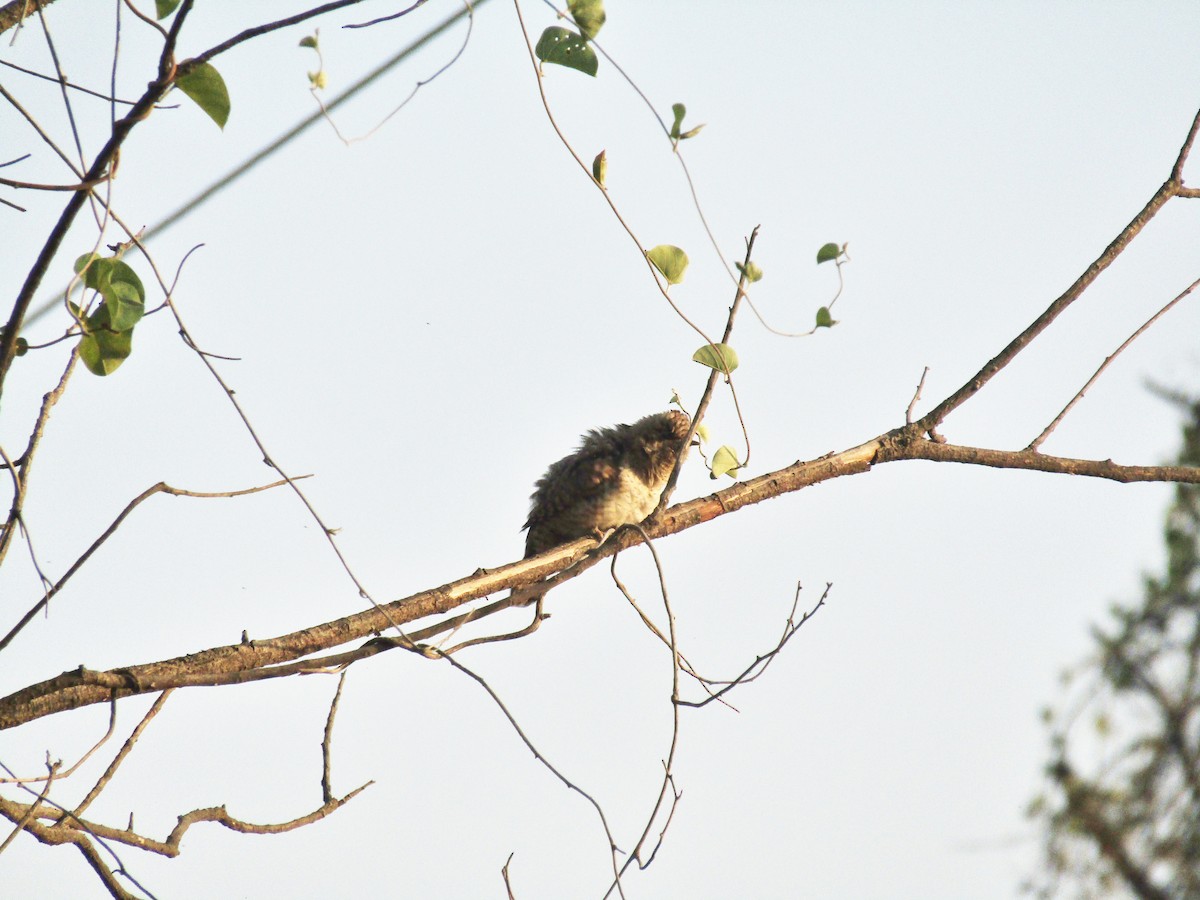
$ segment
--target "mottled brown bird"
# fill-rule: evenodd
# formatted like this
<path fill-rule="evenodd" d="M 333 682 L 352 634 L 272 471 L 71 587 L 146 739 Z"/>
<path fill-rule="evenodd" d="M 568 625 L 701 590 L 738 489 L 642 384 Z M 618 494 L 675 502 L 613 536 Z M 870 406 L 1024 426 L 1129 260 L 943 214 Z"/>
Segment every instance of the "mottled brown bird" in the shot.
<path fill-rule="evenodd" d="M 580 449 L 552 464 L 536 485 L 527 522 L 526 559 L 557 545 L 624 525 L 640 523 L 655 509 L 691 425 L 688 414 L 673 410 L 646 416 L 633 424 L 593 430 L 583 437 Z"/>

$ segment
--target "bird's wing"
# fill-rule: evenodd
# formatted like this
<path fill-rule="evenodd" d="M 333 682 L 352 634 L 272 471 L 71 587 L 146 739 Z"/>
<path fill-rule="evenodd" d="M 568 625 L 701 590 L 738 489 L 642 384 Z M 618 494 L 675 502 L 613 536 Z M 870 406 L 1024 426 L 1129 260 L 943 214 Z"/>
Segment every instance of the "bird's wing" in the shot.
<path fill-rule="evenodd" d="M 525 528 L 529 529 L 526 545 L 526 556 L 533 555 L 555 545 L 587 534 L 591 527 L 588 523 L 588 510 L 619 483 L 623 444 L 618 429 L 601 429 L 589 433 L 579 450 L 553 464 L 537 483 Z"/>

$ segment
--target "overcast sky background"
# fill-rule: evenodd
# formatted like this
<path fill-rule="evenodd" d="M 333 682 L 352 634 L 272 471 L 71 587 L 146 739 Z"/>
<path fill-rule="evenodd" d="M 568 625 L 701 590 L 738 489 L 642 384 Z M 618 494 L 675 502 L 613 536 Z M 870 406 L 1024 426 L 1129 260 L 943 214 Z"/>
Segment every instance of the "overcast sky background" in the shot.
<path fill-rule="evenodd" d="M 743 312 L 734 335 L 739 397 L 754 442 L 749 477 L 860 443 L 898 424 L 926 365 L 923 411 L 962 384 L 1071 283 L 1165 180 L 1200 100 L 1200 7 L 1193 3 L 612 3 L 601 41 L 666 117 L 674 101 L 706 129 L 683 148 L 720 246 L 733 259 L 759 223 L 757 305 L 782 330 L 805 330 L 837 285 L 833 267 L 813 264 L 824 241 L 850 242 L 838 327 L 807 339 L 775 338 Z M 202 347 L 242 361 L 219 364 L 273 455 L 291 473 L 316 473 L 304 486 L 373 596 L 386 601 L 518 558 L 532 482 L 586 430 L 664 409 L 673 389 L 694 406 L 707 372 L 689 359 L 699 340 L 664 303 L 631 242 L 548 126 L 511 3 L 486 4 L 462 59 L 371 138 L 347 148 L 320 125 L 151 244 L 166 273 L 195 245 L 175 297 Z M 731 697 L 738 710 L 685 711 L 676 773 L 683 799 L 655 864 L 627 879 L 628 897 L 1007 898 L 1037 866 L 1038 832 L 1022 817 L 1048 752 L 1038 709 L 1061 698 L 1058 674 L 1089 651 L 1087 630 L 1161 561 L 1160 523 L 1171 489 L 927 463 L 899 463 L 774 500 L 660 542 L 683 649 L 702 671 L 727 678 L 778 639 L 798 579 L 809 604 L 832 581 L 831 599 L 762 679 Z M 448 666 L 390 652 L 351 669 L 334 736 L 334 791 L 376 784 L 324 822 L 280 837 L 239 836 L 212 824 L 192 827 L 177 861 L 120 851 L 131 871 L 160 897 L 504 896 L 499 871 L 507 858 L 518 898 L 599 896 L 610 864 L 596 814 L 532 758 L 484 692 Z M 364 605 L 294 495 L 278 490 L 232 501 L 152 497 L 3 656 L 2 693 L 80 665 L 106 669 L 279 634 L 358 611 Z M 273 480 L 222 393 L 161 313 L 138 326 L 133 357 L 108 380 L 79 371 L 51 419 L 26 506 L 42 565 L 57 578 L 133 496 L 159 480 L 193 490 L 231 490 Z M 602 802 L 620 845 L 631 848 L 652 805 L 670 733 L 670 661 L 598 567 L 550 596 L 551 619 L 532 638 L 465 651 L 548 759 Z M 175 694 L 90 815 L 163 838 L 185 810 L 222 804 L 247 821 L 286 821 L 320 804 L 319 741 L 336 679 L 319 677 Z M 1198 275 L 1196 203 L 1176 199 L 1070 312 L 941 429 L 955 443 L 1024 448 L 1129 333 Z M 234 104 L 223 134 L 185 98 L 139 127 L 124 149 L 113 202 L 131 225 L 149 225 L 312 111 L 304 25 L 248 43 L 216 60 Z M 606 148 L 610 194 L 643 244 L 685 247 L 693 264 L 671 296 L 711 333 L 719 333 L 733 291 L 704 236 L 670 147 L 642 102 L 603 60 L 597 79 L 549 66 L 545 85 L 559 123 L 584 159 Z M 1177 412 L 1147 393 L 1145 381 L 1198 390 L 1200 314 L 1190 299 L 1124 354 L 1045 445 L 1047 453 L 1147 464 L 1169 461 L 1179 440 Z M 320 22 L 331 96 L 457 8 L 439 0 L 400 20 L 353 32 L 337 26 L 396 11 L 374 2 Z M 0 859 L 0 878 L 14 896 L 103 896 L 79 855 L 21 838 Z M 61 0 L 46 12 L 71 79 L 103 90 L 111 63 L 111 7 Z M 73 760 L 103 733 L 108 710 L 95 707 L 0 735 L 0 761 L 36 773 L 46 753 Z M 460 25 L 335 114 L 345 134 L 363 134 L 457 50 Z M 0 281 L 13 297 L 63 201 L 5 191 L 30 212 L 0 209 Z M 0 440 L 11 454 L 66 359 L 62 346 L 18 359 L 6 385 Z M 297 4 L 262 1 L 235 23 L 227 4 L 197 3 L 179 50 L 185 58 Z M 31 181 L 69 181 L 67 171 L 7 106 L 0 111 L 0 160 L 35 154 L 4 174 Z M 151 77 L 155 35 L 126 14 L 118 92 L 134 97 Z M 0 76 L 60 142 L 70 141 L 57 90 L 4 69 Z M 18 547 L 0 577 L 5 623 L 37 602 L 38 584 Z M 649 611 L 662 609 L 645 550 L 623 554 L 619 570 Z M 46 282 L 60 286 L 95 236 L 82 216 Z M 0 58 L 52 71 L 34 24 Z M 100 147 L 107 105 L 75 99 L 89 155 Z M 729 396 L 719 392 L 708 422 L 716 443 L 738 443 Z M 676 498 L 691 499 L 715 488 L 693 459 Z M 61 789 L 63 803 L 84 793 L 107 761 L 104 755 Z M 532 38 L 555 20 L 544 5 L 523 3 Z M 122 703 L 118 729 L 130 730 L 152 698 Z M 59 312 L 30 329 L 35 342 L 62 333 Z"/>

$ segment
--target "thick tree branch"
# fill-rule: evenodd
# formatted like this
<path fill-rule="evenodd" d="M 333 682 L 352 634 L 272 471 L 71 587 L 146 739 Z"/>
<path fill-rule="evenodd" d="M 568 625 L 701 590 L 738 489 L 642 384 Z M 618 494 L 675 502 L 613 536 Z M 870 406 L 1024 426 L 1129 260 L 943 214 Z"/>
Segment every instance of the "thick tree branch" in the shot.
<path fill-rule="evenodd" d="M 31 0 L 12 0 L 0 7 L 0 34 L 22 23 L 40 7 L 43 8 L 51 4 L 55 0 L 37 0 L 37 4 Z"/>
<path fill-rule="evenodd" d="M 1053 301 L 1043 313 L 961 387 L 919 420 L 923 431 L 928 432 L 938 427 L 951 412 L 976 393 L 1042 332 L 1069 306 L 1078 299 L 1095 280 L 1123 251 L 1170 199 L 1177 196 L 1190 195 L 1182 180 L 1182 170 L 1200 128 L 1200 110 L 1195 117 L 1169 177 L 1139 212 L 1098 257 L 1060 297 Z"/>
<path fill-rule="evenodd" d="M 1200 483 L 1200 468 L 1183 466 L 1134 466 L 1117 464 L 1110 460 L 1090 460 L 1051 456 L 1028 450 L 1013 451 L 997 450 L 941 443 L 924 439 L 918 439 L 899 447 L 889 444 L 882 450 L 876 462 L 886 462 L 901 459 L 923 459 L 942 462 L 953 462 L 997 468 L 1018 469 L 1107 479 L 1123 483 L 1149 482 Z"/>
<path fill-rule="evenodd" d="M 636 531 L 624 530 L 598 548 L 592 539 L 581 539 L 536 557 L 471 575 L 373 609 L 272 639 L 252 640 L 168 660 L 99 672 L 81 667 L 0 698 L 0 729 L 15 727 L 42 716 L 135 694 L 161 691 L 169 687 L 238 683 L 314 670 L 316 662 L 295 663 L 307 656 L 387 631 L 392 621 L 402 624 L 445 613 L 468 602 L 507 589 L 531 584 L 577 564 L 576 575 L 616 552 L 643 540 Z M 918 459 L 1104 478 L 1124 483 L 1147 481 L 1200 483 L 1200 468 L 1181 466 L 1123 466 L 1108 460 L 1087 460 L 1050 456 L 1027 450 L 1005 451 L 938 443 L 921 437 L 918 422 L 841 452 L 792 465 L 668 509 L 648 533 L 652 539 L 671 535 L 753 504 L 838 477 L 865 472 L 878 463 Z M 347 663 L 389 647 L 361 648 L 320 664 Z M 294 664 L 275 672 L 268 667 Z"/>

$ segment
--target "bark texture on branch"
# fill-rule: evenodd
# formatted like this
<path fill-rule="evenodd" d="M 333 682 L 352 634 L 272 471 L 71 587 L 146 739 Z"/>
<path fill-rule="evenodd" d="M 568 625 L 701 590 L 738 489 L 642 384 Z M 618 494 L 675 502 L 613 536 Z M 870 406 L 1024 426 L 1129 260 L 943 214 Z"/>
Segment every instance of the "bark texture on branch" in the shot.
<path fill-rule="evenodd" d="M 591 554 L 596 542 L 585 538 L 531 559 L 476 573 L 385 605 L 271 639 L 247 641 L 162 661 L 97 672 L 80 667 L 0 698 L 0 729 L 14 727 L 50 714 L 128 696 L 182 686 L 233 684 L 262 679 L 271 667 L 293 662 L 344 644 L 386 633 L 392 624 L 401 625 L 445 613 L 471 601 L 511 588 L 528 585 L 580 562 L 580 571 L 642 540 L 636 532 L 623 532 Z M 651 538 L 666 537 L 753 504 L 838 477 L 866 472 L 876 463 L 917 459 L 1103 478 L 1124 483 L 1154 481 L 1200 483 L 1200 468 L 1173 466 L 1122 466 L 1110 460 L 1086 460 L 1044 455 L 1035 451 L 1002 451 L 940 443 L 921 436 L 919 421 L 844 451 L 792 465 L 731 486 L 716 493 L 671 507 L 646 531 Z"/>

